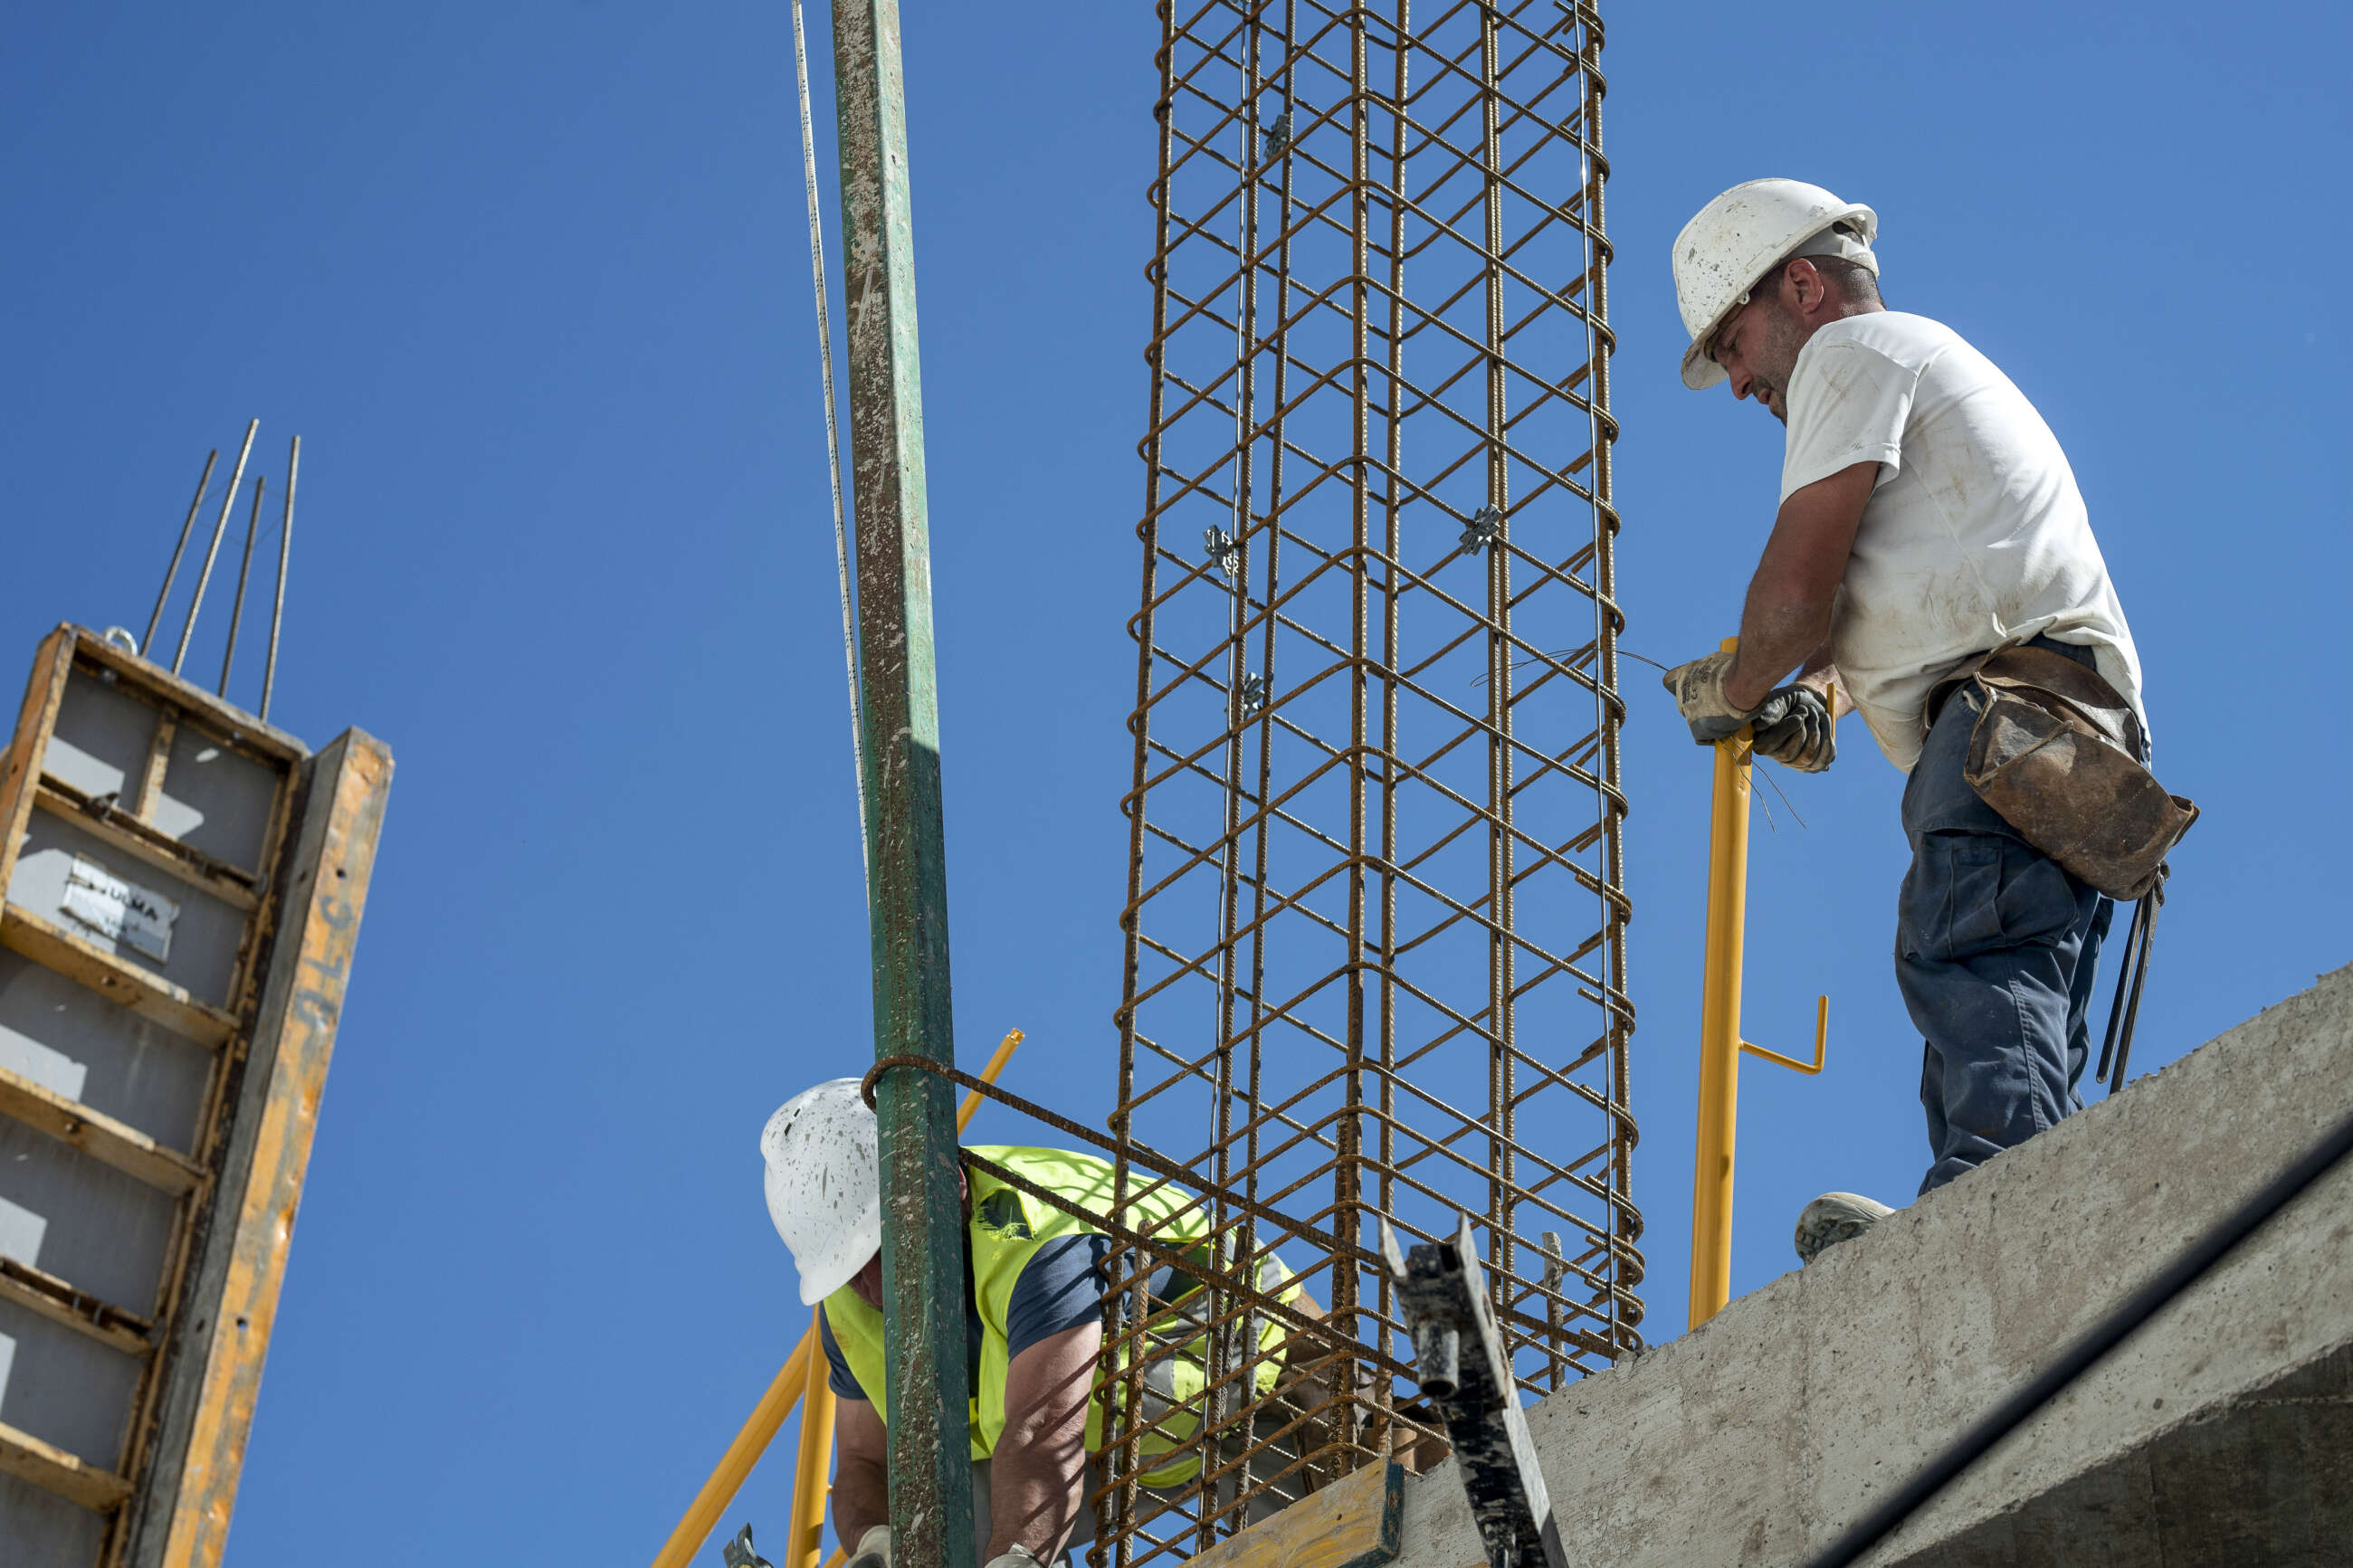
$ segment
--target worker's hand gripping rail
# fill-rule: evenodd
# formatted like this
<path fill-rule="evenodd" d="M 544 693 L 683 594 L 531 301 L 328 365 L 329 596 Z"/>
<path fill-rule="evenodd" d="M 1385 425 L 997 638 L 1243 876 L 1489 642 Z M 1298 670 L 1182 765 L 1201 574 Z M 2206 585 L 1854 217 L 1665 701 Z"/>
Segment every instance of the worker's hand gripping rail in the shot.
<path fill-rule="evenodd" d="M 1706 911 L 1698 1122 L 1688 1321 L 1695 1329 L 1728 1302 L 1738 1057 L 1744 1051 L 1811 1076 L 1821 1071 L 1826 1057 L 1828 997 L 1819 998 L 1814 1060 L 1811 1065 L 1743 1040 L 1741 1018 L 1748 830 L 1752 784 L 1752 732 L 1746 728 L 1715 744 L 1709 882 Z M 1737 639 L 1726 639 L 1722 647 L 1729 652 Z"/>

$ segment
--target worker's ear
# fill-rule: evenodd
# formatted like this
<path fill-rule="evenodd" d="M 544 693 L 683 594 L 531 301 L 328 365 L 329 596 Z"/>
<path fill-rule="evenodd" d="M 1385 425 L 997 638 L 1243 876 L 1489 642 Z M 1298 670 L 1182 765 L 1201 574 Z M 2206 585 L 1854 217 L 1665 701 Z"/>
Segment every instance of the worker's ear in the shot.
<path fill-rule="evenodd" d="M 1805 258 L 1798 258 L 1786 264 L 1781 270 L 1781 281 L 1794 296 L 1788 301 L 1799 320 L 1807 320 L 1826 303 L 1829 292 L 1827 282 L 1812 261 Z"/>

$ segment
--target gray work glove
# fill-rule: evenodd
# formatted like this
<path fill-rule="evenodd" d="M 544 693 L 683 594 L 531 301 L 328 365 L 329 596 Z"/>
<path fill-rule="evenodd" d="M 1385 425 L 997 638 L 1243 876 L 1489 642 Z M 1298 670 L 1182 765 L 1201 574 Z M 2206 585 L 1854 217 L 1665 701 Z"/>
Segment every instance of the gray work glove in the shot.
<path fill-rule="evenodd" d="M 1752 749 L 1757 755 L 1769 758 L 1802 773 L 1820 773 L 1831 765 L 1835 756 L 1834 727 L 1830 704 L 1820 691 L 1800 682 L 1772 690 L 1753 715 Z"/>
<path fill-rule="evenodd" d="M 1724 684 L 1736 654 L 1725 649 L 1673 668 L 1662 676 L 1662 685 L 1672 694 L 1696 743 L 1706 745 L 1729 738 L 1749 721 L 1755 710 L 1745 710 L 1733 706 L 1724 693 Z"/>
<path fill-rule="evenodd" d="M 888 1524 L 871 1526 L 861 1535 L 856 1550 L 848 1559 L 845 1568 L 892 1568 L 892 1529 Z"/>

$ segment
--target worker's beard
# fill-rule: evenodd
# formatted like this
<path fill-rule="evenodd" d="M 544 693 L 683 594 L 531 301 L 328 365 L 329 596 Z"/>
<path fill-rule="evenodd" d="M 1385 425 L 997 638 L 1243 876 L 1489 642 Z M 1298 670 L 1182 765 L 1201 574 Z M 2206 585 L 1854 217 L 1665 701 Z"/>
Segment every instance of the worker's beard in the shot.
<path fill-rule="evenodd" d="M 1787 392 L 1798 358 L 1810 334 L 1777 299 L 1762 301 L 1744 347 L 1752 365 L 1751 395 L 1786 426 L 1788 422 Z"/>

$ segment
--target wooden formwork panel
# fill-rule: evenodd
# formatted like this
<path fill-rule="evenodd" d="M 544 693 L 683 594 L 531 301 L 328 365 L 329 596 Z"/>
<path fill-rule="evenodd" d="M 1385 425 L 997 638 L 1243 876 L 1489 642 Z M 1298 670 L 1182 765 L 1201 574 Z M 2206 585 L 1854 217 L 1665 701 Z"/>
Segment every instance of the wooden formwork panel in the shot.
<path fill-rule="evenodd" d="M 0 773 L 0 1562 L 30 1568 L 218 1563 L 392 767 L 383 744 L 353 730 L 320 753 L 183 680 L 69 625 L 43 640 Z"/>

